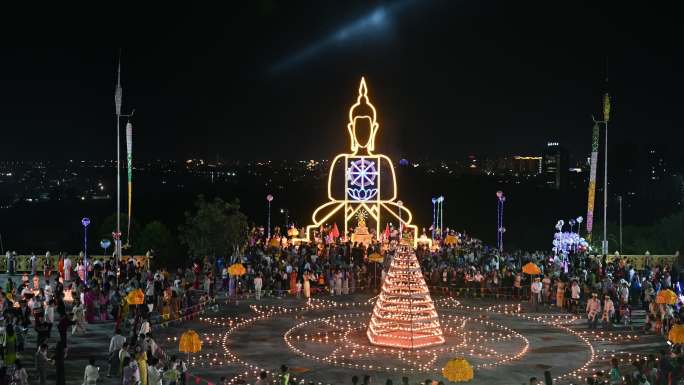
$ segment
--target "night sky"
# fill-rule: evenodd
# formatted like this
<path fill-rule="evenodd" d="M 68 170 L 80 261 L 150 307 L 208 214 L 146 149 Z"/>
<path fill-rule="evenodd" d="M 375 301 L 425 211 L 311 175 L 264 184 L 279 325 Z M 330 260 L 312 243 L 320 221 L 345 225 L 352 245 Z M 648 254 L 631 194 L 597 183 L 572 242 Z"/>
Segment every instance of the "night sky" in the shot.
<path fill-rule="evenodd" d="M 84 48 L 3 49 L 0 64 L 0 126 L 2 130 L 0 159 L 100 159 L 113 157 L 115 136 L 113 97 L 118 46 L 123 46 L 124 109 L 135 108 L 135 154 L 137 159 L 202 157 L 232 159 L 294 159 L 327 158 L 348 148 L 346 112 L 355 99 L 360 75 L 367 76 L 370 96 L 379 112 L 378 150 L 396 157 L 461 159 L 469 153 L 486 154 L 539 153 L 547 141 L 558 141 L 579 156 L 591 150 L 591 114 L 599 112 L 608 62 L 609 89 L 614 100 L 612 138 L 617 142 L 653 143 L 676 148 L 683 137 L 679 117 L 683 99 L 682 54 L 678 12 L 652 2 L 597 2 L 431 1 L 403 0 L 380 2 L 245 2 L 249 5 L 228 9 L 158 9 L 154 13 L 130 8 L 113 22 L 96 15 L 59 21 L 63 28 L 38 23 L 20 33 L 45 43 L 70 44 Z"/>

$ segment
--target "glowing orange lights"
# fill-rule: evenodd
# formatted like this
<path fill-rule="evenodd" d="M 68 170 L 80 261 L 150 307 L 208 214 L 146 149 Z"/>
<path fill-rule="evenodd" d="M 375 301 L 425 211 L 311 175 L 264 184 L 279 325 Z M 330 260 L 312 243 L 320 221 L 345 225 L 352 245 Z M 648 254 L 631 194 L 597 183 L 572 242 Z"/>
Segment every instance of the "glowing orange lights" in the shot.
<path fill-rule="evenodd" d="M 399 245 L 390 267 L 383 283 L 382 289 L 374 308 L 367 333 L 370 342 L 375 345 L 414 349 L 441 344 L 445 341 L 436 310 L 431 298 L 415 253 L 409 245 Z"/>

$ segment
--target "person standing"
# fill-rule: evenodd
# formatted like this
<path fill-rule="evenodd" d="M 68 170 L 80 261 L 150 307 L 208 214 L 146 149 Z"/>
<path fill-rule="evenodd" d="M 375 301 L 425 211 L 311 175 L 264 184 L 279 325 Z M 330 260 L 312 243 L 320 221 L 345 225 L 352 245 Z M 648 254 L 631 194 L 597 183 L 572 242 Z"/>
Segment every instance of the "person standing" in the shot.
<path fill-rule="evenodd" d="M 42 343 L 39 347 L 36 353 L 35 358 L 35 366 L 38 373 L 39 379 L 39 385 L 46 385 L 47 370 L 48 366 L 54 363 L 52 360 L 48 359 L 47 352 L 48 344 Z"/>
<path fill-rule="evenodd" d="M 71 274 L 72 262 L 68 255 L 64 258 L 63 268 L 64 270 L 64 282 L 71 281 Z"/>
<path fill-rule="evenodd" d="M 542 284 L 539 277 L 535 277 L 533 282 L 531 285 L 531 300 L 532 306 L 535 312 L 538 311 L 538 307 L 541 301 L 542 285 Z"/>
<path fill-rule="evenodd" d="M 597 325 L 599 314 L 600 314 L 601 306 L 597 293 L 592 293 L 592 297 L 587 302 L 586 310 L 588 319 L 589 329 L 595 329 Z"/>
<path fill-rule="evenodd" d="M 36 275 L 37 265 L 37 258 L 34 252 L 31 256 L 30 258 L 31 268 L 31 276 L 35 276 Z"/>
<path fill-rule="evenodd" d="M 119 359 L 119 351 L 123 346 L 126 341 L 126 339 L 121 333 L 120 329 L 116 329 L 114 334 L 110 340 L 109 351 L 109 367 L 107 377 L 115 376 L 119 376 L 119 368 L 120 364 Z"/>
<path fill-rule="evenodd" d="M 579 285 L 577 280 L 573 280 L 572 282 L 571 289 L 571 303 L 572 309 L 568 309 L 576 314 L 578 311 L 580 301 L 580 297 L 581 289 Z"/>
<path fill-rule="evenodd" d="M 604 299 L 602 316 L 601 319 L 603 323 L 603 329 L 610 329 L 612 325 L 612 320 L 615 310 L 614 304 L 612 300 L 609 295 L 605 295 Z"/>
<path fill-rule="evenodd" d="M 309 301 L 311 296 L 310 283 L 310 273 L 306 270 L 303 276 L 303 286 L 304 298 L 308 301 Z"/>
<path fill-rule="evenodd" d="M 261 276 L 261 273 L 258 273 L 254 280 L 255 296 L 257 300 L 261 300 L 261 294 L 263 282 L 263 280 Z"/>

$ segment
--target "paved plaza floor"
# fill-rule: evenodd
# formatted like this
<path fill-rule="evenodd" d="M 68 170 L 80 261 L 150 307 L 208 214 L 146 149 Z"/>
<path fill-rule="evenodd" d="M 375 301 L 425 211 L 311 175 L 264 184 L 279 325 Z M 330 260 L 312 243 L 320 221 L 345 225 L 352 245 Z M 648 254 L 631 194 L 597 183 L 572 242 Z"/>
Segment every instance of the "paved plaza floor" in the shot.
<path fill-rule="evenodd" d="M 446 344 L 414 351 L 377 347 L 369 344 L 365 334 L 374 298 L 366 293 L 340 297 L 318 296 L 309 303 L 295 298 L 229 301 L 220 295 L 217 310 L 208 310 L 194 319 L 168 325 L 153 331 L 156 341 L 170 354 L 177 354 L 178 337 L 187 329 L 196 330 L 204 340 L 202 352 L 190 356 L 190 371 L 203 384 L 219 384 L 219 379 L 224 376 L 236 383 L 253 383 L 259 370 L 274 372 L 283 364 L 288 365 L 297 381 L 331 384 L 350 383 L 352 376 L 370 375 L 373 384 L 380 384 L 391 378 L 398 385 L 404 375 L 410 378 L 411 385 L 428 378 L 447 382 L 441 374 L 441 369 L 449 359 L 464 358 L 475 368 L 473 384 L 523 384 L 532 376 L 543 378 L 545 370 L 549 370 L 558 383 L 580 383 L 579 378 L 598 369 L 607 370 L 609 358 L 615 355 L 626 365 L 640 355 L 658 351 L 664 344 L 663 338 L 638 332 L 641 324 L 637 322 L 631 328 L 618 327 L 609 332 L 589 331 L 584 320 L 549 308 L 530 313 L 527 304 L 477 299 L 458 299 L 433 296 L 446 339 Z M 86 335 L 69 336 L 69 355 L 67 363 L 67 384 L 80 384 L 87 359 L 95 357 L 104 374 L 106 367 L 106 353 L 114 323 L 89 324 Z M 38 383 L 33 368 L 33 356 L 35 349 L 35 332 L 30 330 L 27 337 L 26 350 L 22 356 L 32 378 L 30 383 Z M 119 380 L 103 378 L 100 384 L 118 384 Z M 50 340 L 50 349 L 56 344 L 57 334 L 54 330 Z M 48 382 L 54 384 L 54 371 L 50 371 Z M 195 384 L 194 376 L 189 383 Z M 4 275 L 0 281 L 4 285 Z"/>

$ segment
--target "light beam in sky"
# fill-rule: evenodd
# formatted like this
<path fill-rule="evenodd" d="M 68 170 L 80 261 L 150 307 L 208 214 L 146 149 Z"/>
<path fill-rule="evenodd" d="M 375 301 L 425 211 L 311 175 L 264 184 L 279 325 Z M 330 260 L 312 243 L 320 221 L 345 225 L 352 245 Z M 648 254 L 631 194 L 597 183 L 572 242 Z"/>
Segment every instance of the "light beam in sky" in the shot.
<path fill-rule="evenodd" d="M 414 0 L 404 0 L 395 3 L 389 6 L 379 6 L 369 13 L 349 24 L 344 26 L 326 37 L 313 43 L 299 51 L 285 57 L 280 60 L 270 67 L 270 73 L 276 73 L 285 70 L 291 66 L 305 61 L 313 57 L 320 52 L 334 44 L 346 42 L 363 35 L 379 33 L 385 31 L 389 25 L 391 14 L 396 12 Z"/>

